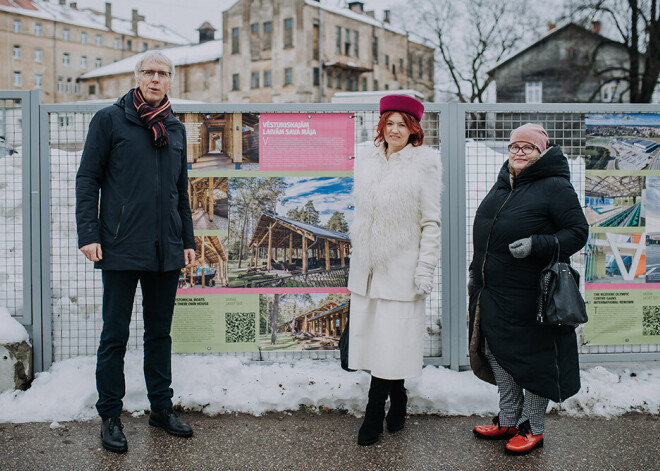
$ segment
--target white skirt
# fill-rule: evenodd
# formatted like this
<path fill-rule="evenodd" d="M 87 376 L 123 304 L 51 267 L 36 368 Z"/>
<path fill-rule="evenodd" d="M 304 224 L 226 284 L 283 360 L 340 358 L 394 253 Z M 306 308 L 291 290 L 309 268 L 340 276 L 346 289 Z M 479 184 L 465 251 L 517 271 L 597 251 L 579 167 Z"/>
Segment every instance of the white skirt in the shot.
<path fill-rule="evenodd" d="M 367 291 L 367 297 L 352 293 L 351 298 L 349 328 L 349 368 L 357 370 L 370 370 L 371 375 L 384 379 L 403 379 L 421 376 L 423 364 L 425 316 L 425 300 L 409 301 L 398 301 L 370 298 Z"/>

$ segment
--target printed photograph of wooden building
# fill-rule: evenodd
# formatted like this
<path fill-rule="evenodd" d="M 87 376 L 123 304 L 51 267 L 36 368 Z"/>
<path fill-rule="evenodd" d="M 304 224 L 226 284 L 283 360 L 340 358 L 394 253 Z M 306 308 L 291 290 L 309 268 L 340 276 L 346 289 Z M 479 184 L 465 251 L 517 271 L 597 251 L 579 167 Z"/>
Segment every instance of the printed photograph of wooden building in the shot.
<path fill-rule="evenodd" d="M 195 236 L 195 263 L 193 267 L 189 268 L 182 268 L 178 284 L 180 289 L 193 288 L 203 288 L 222 287 L 227 286 L 227 257 L 223 245 L 218 236 Z"/>
<path fill-rule="evenodd" d="M 189 177 L 189 197 L 193 220 L 193 229 L 196 231 L 220 231 L 227 232 L 229 225 L 228 190 L 228 177 L 214 177 Z"/>

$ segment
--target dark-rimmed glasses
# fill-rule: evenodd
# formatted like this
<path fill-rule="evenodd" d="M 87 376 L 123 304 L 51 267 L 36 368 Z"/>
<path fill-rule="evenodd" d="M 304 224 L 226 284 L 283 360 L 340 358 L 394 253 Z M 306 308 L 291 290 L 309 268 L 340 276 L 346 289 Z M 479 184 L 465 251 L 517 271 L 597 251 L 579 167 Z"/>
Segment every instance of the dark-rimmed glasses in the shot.
<path fill-rule="evenodd" d="M 158 71 L 146 69 L 147 70 L 140 70 L 140 72 L 144 78 L 151 79 L 155 77 L 153 76 L 158 76 L 163 80 L 168 80 L 171 78 L 172 74 L 171 72 L 165 71 Z"/>
<path fill-rule="evenodd" d="M 534 152 L 538 148 L 535 146 L 527 144 L 522 146 L 520 146 L 517 144 L 511 144 L 507 147 L 510 153 L 515 154 L 522 150 L 523 154 L 525 155 L 529 155 Z"/>

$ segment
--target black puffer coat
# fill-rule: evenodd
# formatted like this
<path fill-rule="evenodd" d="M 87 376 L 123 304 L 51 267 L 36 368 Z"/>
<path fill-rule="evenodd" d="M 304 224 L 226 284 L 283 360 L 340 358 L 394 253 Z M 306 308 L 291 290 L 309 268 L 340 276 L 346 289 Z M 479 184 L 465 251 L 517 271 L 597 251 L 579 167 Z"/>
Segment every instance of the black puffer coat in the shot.
<path fill-rule="evenodd" d="M 518 385 L 538 395 L 558 402 L 575 394 L 580 388 L 577 342 L 574 329 L 536 326 L 537 286 L 540 272 L 551 259 L 556 234 L 561 248 L 560 258 L 565 261 L 585 245 L 588 233 L 588 225 L 571 182 L 568 163 L 559 146 L 548 148 L 539 160 L 520 172 L 511 187 L 508 161 L 503 165 L 496 182 L 477 210 L 473 227 L 474 257 L 470 266 L 473 278 L 469 307 L 470 319 L 470 358 L 475 375 L 494 384 L 493 376 L 483 354 L 483 336 L 487 339 L 488 346 L 499 364 L 512 375 Z M 532 254 L 527 258 L 517 259 L 512 256 L 508 247 L 510 243 L 532 235 Z"/>
<path fill-rule="evenodd" d="M 195 248 L 188 194 L 187 161 L 185 127 L 171 114 L 164 122 L 170 141 L 168 146 L 156 149 L 152 133 L 139 117 L 133 104 L 131 91 L 112 105 L 97 112 L 91 121 L 76 181 L 76 213 L 79 247 L 92 243 L 101 243 L 102 261 L 94 263 L 96 268 L 115 270 L 169 271 L 184 267 L 184 248 Z M 99 207 L 99 189 L 101 194 Z"/>

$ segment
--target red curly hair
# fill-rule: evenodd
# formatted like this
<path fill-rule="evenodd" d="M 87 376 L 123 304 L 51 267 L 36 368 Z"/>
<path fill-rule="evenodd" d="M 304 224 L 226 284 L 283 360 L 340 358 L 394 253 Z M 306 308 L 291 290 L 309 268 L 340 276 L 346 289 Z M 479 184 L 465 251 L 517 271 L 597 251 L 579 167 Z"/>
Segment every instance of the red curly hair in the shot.
<path fill-rule="evenodd" d="M 415 147 L 422 145 L 424 138 L 424 133 L 420 123 L 417 118 L 405 112 L 395 111 L 386 111 L 381 116 L 377 128 L 377 133 L 374 142 L 377 146 L 383 143 L 387 150 L 387 143 L 384 138 L 384 136 L 387 120 L 395 113 L 399 113 L 403 118 L 404 122 L 410 133 L 408 143 Z"/>

